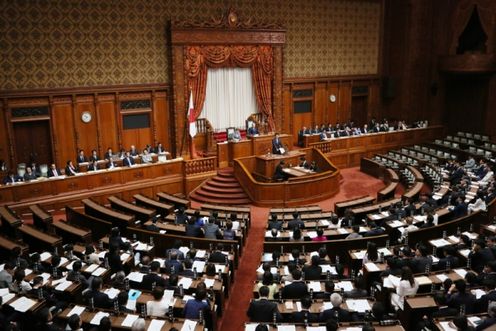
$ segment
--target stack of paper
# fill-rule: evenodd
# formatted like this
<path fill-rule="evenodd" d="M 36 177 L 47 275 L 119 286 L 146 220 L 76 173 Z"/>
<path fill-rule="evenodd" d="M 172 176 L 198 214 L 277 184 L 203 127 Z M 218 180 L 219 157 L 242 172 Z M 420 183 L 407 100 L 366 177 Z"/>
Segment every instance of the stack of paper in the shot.
<path fill-rule="evenodd" d="M 165 321 L 164 320 L 160 320 L 154 319 L 150 322 L 150 324 L 147 330 L 148 331 L 152 331 L 161 330 L 164 325 L 165 325 Z"/>
<path fill-rule="evenodd" d="M 81 315 L 84 311 L 86 308 L 86 307 L 75 305 L 72 310 L 65 316 L 68 317 L 69 317 L 75 314 L 77 315 Z"/>
<path fill-rule="evenodd" d="M 9 289 L 7 288 L 2 288 L 4 289 L 0 289 L 0 296 L 2 299 L 2 304 L 4 304 L 11 300 L 15 297 L 15 293 L 9 293 Z"/>
<path fill-rule="evenodd" d="M 93 264 L 89 266 L 85 269 L 85 272 L 91 273 L 96 270 L 99 266 L 97 264 Z"/>
<path fill-rule="evenodd" d="M 322 271 L 323 273 L 327 273 L 328 270 L 331 274 L 332 275 L 337 275 L 337 271 L 335 267 L 335 266 L 330 265 L 326 264 L 325 265 L 321 265 Z"/>
<path fill-rule="evenodd" d="M 181 285 L 183 286 L 183 289 L 188 289 L 190 288 L 192 283 L 192 279 L 190 278 L 184 277 L 180 279 L 178 283 L 178 286 Z"/>
<path fill-rule="evenodd" d="M 109 288 L 104 291 L 104 294 L 105 292 L 112 301 L 115 297 L 116 298 L 120 291 L 117 289 L 113 288 Z"/>
<path fill-rule="evenodd" d="M 62 282 L 55 287 L 55 290 L 62 291 L 66 290 L 69 287 L 73 284 L 71 281 L 66 281 L 66 280 Z"/>
<path fill-rule="evenodd" d="M 110 315 L 109 313 L 101 312 L 97 312 L 93 318 L 90 322 L 90 324 L 95 325 L 99 325 L 102 318 L 105 317 L 109 317 Z"/>
<path fill-rule="evenodd" d="M 379 267 L 374 263 L 372 262 L 368 262 L 370 263 L 366 263 L 365 265 L 368 270 L 369 271 L 371 272 L 380 271 Z"/>
<path fill-rule="evenodd" d="M 342 289 L 347 292 L 352 291 L 353 289 L 353 285 L 351 281 L 342 281 L 335 283 L 336 288 L 341 289 Z"/>
<path fill-rule="evenodd" d="M 309 281 L 307 285 L 309 291 L 312 290 L 314 291 L 312 292 L 319 292 L 323 289 L 321 289 L 321 285 L 319 281 Z"/>
<path fill-rule="evenodd" d="M 139 315 L 127 314 L 126 318 L 124 320 L 121 325 L 121 326 L 126 327 L 131 327 L 135 320 L 136 321 L 139 317 Z"/>
<path fill-rule="evenodd" d="M 215 282 L 215 279 L 206 278 L 204 279 L 203 280 L 207 288 L 213 287 Z"/>
<path fill-rule="evenodd" d="M 464 269 L 455 269 L 454 272 L 457 273 L 460 277 L 465 278 L 465 276 L 467 273 L 468 272 Z"/>
<path fill-rule="evenodd" d="M 181 331 L 191 331 L 195 330 L 197 323 L 198 322 L 186 319 L 183 323 L 183 325 L 181 329 Z"/>
<path fill-rule="evenodd" d="M 348 307 L 350 310 L 362 313 L 364 313 L 371 310 L 371 308 L 367 300 L 365 299 L 356 299 L 352 300 L 350 299 L 345 301 Z"/>
<path fill-rule="evenodd" d="M 129 281 L 131 281 L 141 283 L 145 274 L 138 272 L 130 272 L 127 277 Z"/>
<path fill-rule="evenodd" d="M 102 267 L 98 267 L 92 274 L 94 276 L 100 276 L 108 270 Z"/>
<path fill-rule="evenodd" d="M 17 311 L 23 313 L 25 312 L 35 305 L 37 302 L 33 300 L 29 299 L 25 297 L 20 297 L 20 298 L 10 303 L 9 305 L 15 309 Z"/>
<path fill-rule="evenodd" d="M 206 255 L 206 250 L 197 250 L 195 257 L 198 258 L 204 258 Z"/>

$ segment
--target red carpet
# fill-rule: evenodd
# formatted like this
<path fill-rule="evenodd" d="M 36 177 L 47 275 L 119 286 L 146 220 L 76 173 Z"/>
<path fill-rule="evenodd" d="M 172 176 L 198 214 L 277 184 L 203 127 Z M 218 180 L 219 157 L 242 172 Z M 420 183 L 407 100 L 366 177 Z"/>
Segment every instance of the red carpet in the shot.
<path fill-rule="evenodd" d="M 220 331 L 240 331 L 244 330 L 244 324 L 247 320 L 246 312 L 248 308 L 249 303 L 252 298 L 252 292 L 254 281 L 256 277 L 256 270 L 260 261 L 263 245 L 265 229 L 268 217 L 268 208 L 255 207 L 252 205 L 251 210 L 252 223 L 246 243 L 245 250 L 240 262 L 239 268 L 236 272 L 236 279 L 225 309 L 223 317 L 220 322 Z M 323 210 L 333 210 L 335 202 L 346 200 L 362 195 L 368 194 L 375 197 L 378 190 L 384 187 L 383 182 L 360 172 L 358 167 L 340 170 L 343 178 L 340 188 L 340 192 L 330 199 L 325 200 L 318 203 Z M 200 207 L 196 204 L 192 204 L 193 208 Z"/>

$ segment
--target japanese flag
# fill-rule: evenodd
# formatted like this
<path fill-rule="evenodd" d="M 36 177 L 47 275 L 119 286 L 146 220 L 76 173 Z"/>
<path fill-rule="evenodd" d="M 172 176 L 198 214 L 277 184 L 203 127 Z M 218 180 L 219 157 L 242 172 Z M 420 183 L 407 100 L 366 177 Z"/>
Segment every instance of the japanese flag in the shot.
<path fill-rule="evenodd" d="M 194 118 L 194 114 L 193 97 L 192 92 L 190 92 L 189 105 L 188 111 L 189 131 L 190 136 L 193 137 L 196 135 L 197 131 L 196 125 L 196 121 Z"/>

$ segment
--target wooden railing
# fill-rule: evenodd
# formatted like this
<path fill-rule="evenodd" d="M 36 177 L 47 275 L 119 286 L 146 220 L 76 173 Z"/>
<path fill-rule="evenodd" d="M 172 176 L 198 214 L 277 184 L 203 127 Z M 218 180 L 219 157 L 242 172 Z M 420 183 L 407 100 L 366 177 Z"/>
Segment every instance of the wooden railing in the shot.
<path fill-rule="evenodd" d="M 331 146 L 331 142 L 329 141 L 325 141 L 321 142 L 313 143 L 312 142 L 311 147 L 315 148 L 319 150 L 323 153 L 330 153 L 332 149 Z"/>
<path fill-rule="evenodd" d="M 204 118 L 200 118 L 196 120 L 197 134 L 198 134 L 197 143 L 199 143 L 202 150 L 209 152 L 213 152 L 216 150 L 216 146 L 215 141 L 213 135 L 214 131 L 212 126 L 208 119 Z"/>
<path fill-rule="evenodd" d="M 191 175 L 203 173 L 216 171 L 217 167 L 217 157 L 212 157 L 198 159 L 186 160 L 184 163 L 184 170 L 186 175 Z"/>

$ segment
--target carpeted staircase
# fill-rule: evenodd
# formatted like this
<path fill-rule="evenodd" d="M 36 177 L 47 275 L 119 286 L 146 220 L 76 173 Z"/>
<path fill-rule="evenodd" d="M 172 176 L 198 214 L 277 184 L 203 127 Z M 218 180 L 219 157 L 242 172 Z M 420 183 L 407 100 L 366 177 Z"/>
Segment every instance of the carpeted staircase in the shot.
<path fill-rule="evenodd" d="M 229 205 L 243 205 L 250 204 L 251 201 L 246 194 L 235 177 L 232 168 L 225 168 L 217 171 L 217 175 L 211 178 L 190 194 L 190 199 L 200 203 L 224 204 Z"/>

